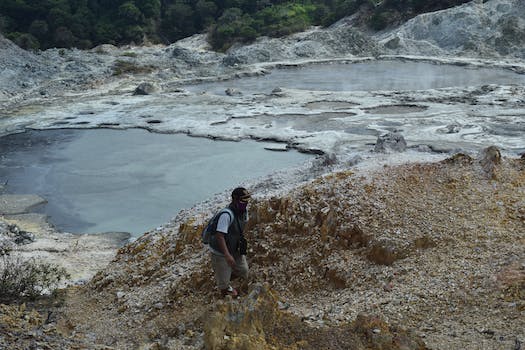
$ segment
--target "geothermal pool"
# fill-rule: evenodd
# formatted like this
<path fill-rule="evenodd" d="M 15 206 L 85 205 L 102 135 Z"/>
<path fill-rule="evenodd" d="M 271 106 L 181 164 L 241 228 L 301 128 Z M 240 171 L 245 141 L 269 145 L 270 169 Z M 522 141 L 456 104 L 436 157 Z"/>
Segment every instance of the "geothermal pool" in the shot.
<path fill-rule="evenodd" d="M 122 231 L 138 235 L 168 221 L 181 209 L 187 208 L 243 181 L 254 179 L 303 162 L 311 156 L 292 151 L 284 152 L 271 152 L 264 149 L 265 144 L 252 141 L 234 142 L 217 141 L 172 134 L 155 134 L 139 129 L 120 130 L 100 129 L 83 130 L 60 129 L 43 131 L 29 131 L 0 138 L 0 183 L 8 182 L 7 191 L 11 193 L 36 193 L 47 199 L 49 203 L 42 209 L 60 230 L 78 233 Z M 269 75 L 187 86 L 191 91 L 223 94 L 229 86 L 245 94 L 268 94 L 276 87 L 326 91 L 363 90 L 416 90 L 449 87 L 479 86 L 487 84 L 525 84 L 525 75 L 502 69 L 474 68 L 418 62 L 383 60 L 349 64 L 314 64 L 299 68 L 275 69 Z M 343 132 L 347 135 L 366 132 L 376 133 L 375 124 L 426 128 L 426 142 L 449 143 L 455 140 L 465 147 L 482 133 L 493 144 L 504 143 L 493 135 L 503 135 L 508 149 L 516 153 L 522 150 L 522 123 L 520 117 L 513 114 L 496 115 L 470 120 L 467 113 L 426 118 L 420 126 L 416 119 L 404 117 L 410 110 L 396 115 L 382 115 L 376 108 L 372 123 L 368 120 L 372 114 L 344 116 L 351 127 L 342 130 L 341 116 L 331 116 L 327 113 L 301 118 L 294 114 L 281 116 L 276 120 L 263 114 L 235 121 L 248 124 L 251 129 L 264 128 L 264 138 L 280 133 L 289 137 L 309 137 L 321 131 L 326 133 L 327 141 Z M 182 129 L 198 125 L 202 128 L 215 128 L 209 121 L 209 114 L 227 119 L 236 112 L 235 107 L 214 108 L 214 104 L 170 104 L 169 100 L 147 104 L 143 99 L 131 96 L 122 96 L 120 103 L 111 104 L 95 103 L 94 112 L 85 115 L 84 108 L 90 110 L 89 104 L 65 105 L 64 110 L 47 112 L 68 115 L 50 124 L 58 127 L 73 121 L 79 114 L 83 118 L 77 125 L 91 125 L 91 115 L 104 121 L 106 116 L 122 115 L 124 123 L 130 119 L 130 114 L 169 115 L 168 122 L 181 121 Z M 462 127 L 456 134 L 432 134 L 432 123 Z M 231 129 L 225 128 L 225 134 L 235 133 L 235 123 Z M 5 131 L 7 127 L 0 119 L 0 131 Z M 355 146 L 364 140 L 358 137 Z M 119 126 L 119 118 L 112 120 Z M 168 126 L 163 131 L 173 130 Z"/>
<path fill-rule="evenodd" d="M 8 193 L 37 193 L 49 201 L 41 210 L 50 217 L 50 222 L 62 231 L 76 233 L 129 232 L 136 236 L 163 224 L 176 215 L 180 209 L 187 208 L 243 181 L 263 176 L 275 171 L 301 163 L 312 156 L 293 151 L 283 152 L 274 152 L 263 149 L 267 144 L 250 141 L 235 142 L 217 141 L 177 134 L 153 134 L 141 129 L 119 130 L 102 129 L 84 130 L 63 129 L 59 130 L 31 131 L 0 138 L 0 183 L 8 182 Z"/>
<path fill-rule="evenodd" d="M 379 60 L 356 63 L 313 64 L 297 68 L 273 69 L 268 75 L 192 85 L 186 88 L 193 92 L 206 92 L 216 94 L 224 94 L 226 89 L 231 88 L 246 94 L 268 93 L 277 87 L 322 91 L 364 91 L 387 90 L 421 90 L 453 87 L 474 86 L 488 84 L 525 84 L 525 75 L 516 73 L 510 70 L 494 68 L 479 68 L 446 64 L 435 64 L 431 63 L 394 60 Z"/>

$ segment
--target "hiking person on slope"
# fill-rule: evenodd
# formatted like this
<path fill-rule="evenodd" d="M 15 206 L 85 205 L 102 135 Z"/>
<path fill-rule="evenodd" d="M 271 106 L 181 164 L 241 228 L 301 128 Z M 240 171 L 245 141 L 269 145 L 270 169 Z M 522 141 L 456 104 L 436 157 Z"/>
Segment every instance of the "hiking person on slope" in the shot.
<path fill-rule="evenodd" d="M 247 243 L 243 235 L 243 231 L 248 218 L 247 211 L 247 207 L 250 196 L 249 192 L 243 187 L 239 187 L 234 189 L 231 195 L 232 199 L 228 207 L 222 210 L 217 222 L 217 228 L 210 238 L 209 247 L 211 254 L 211 262 L 215 275 L 217 285 L 223 296 L 230 295 L 234 297 L 238 296 L 238 292 L 229 284 L 232 277 L 241 277 L 246 280 L 248 276 L 248 266 L 246 258 Z"/>

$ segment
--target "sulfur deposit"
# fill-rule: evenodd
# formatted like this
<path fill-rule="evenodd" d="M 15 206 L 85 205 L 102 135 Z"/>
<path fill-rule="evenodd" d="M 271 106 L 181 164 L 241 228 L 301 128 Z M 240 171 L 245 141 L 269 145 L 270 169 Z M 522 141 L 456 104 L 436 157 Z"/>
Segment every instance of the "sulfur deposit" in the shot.
<path fill-rule="evenodd" d="M 251 281 L 238 285 L 244 296 L 239 300 L 219 301 L 207 255 L 200 242 L 199 233 L 205 218 L 202 214 L 188 217 L 183 215 L 162 231 L 150 233 L 120 250 L 115 260 L 83 288 L 71 291 L 61 314 L 77 335 L 92 336 L 94 342 L 124 348 L 147 344 L 170 349 L 229 348 L 248 349 L 243 344 L 261 344 L 250 348 L 317 348 L 313 344 L 324 344 L 322 348 L 344 349 L 347 340 L 356 345 L 361 336 L 355 329 L 357 321 L 371 317 L 381 324 L 377 329 L 404 329 L 414 348 L 459 349 L 506 349 L 524 342 L 525 242 L 522 237 L 525 226 L 525 163 L 523 159 L 500 158 L 489 177 L 484 169 L 485 159 L 459 154 L 440 162 L 387 166 L 376 170 L 353 169 L 322 176 L 281 196 L 259 198 L 252 204 L 249 228 Z M 299 328 L 285 341 L 284 329 Z M 393 340 L 382 349 L 399 349 Z M 235 324 L 226 327 L 224 318 Z"/>

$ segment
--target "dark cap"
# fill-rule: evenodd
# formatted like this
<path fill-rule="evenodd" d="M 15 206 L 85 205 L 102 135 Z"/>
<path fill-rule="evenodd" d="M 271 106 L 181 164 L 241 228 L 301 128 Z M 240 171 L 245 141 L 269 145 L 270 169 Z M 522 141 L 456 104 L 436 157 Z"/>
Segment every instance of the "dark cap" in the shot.
<path fill-rule="evenodd" d="M 235 199 L 247 199 L 251 197 L 250 193 L 244 188 L 242 187 L 238 187 L 234 189 L 232 193 L 232 198 Z"/>

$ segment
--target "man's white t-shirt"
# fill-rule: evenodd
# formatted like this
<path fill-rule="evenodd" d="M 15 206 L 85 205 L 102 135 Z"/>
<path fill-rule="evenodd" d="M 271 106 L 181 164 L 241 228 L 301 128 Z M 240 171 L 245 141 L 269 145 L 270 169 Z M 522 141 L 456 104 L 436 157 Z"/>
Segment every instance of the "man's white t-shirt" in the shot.
<path fill-rule="evenodd" d="M 220 215 L 218 220 L 217 225 L 216 231 L 224 234 L 228 234 L 228 230 L 230 225 L 231 219 L 230 215 L 226 212 L 225 212 Z M 225 255 L 221 252 L 212 248 L 211 245 L 208 245 L 209 248 L 211 253 L 215 254 L 216 255 L 223 256 Z"/>
<path fill-rule="evenodd" d="M 230 215 L 226 212 L 221 214 L 218 220 L 217 227 L 216 231 L 226 234 L 228 233 L 228 231 L 231 221 Z"/>

